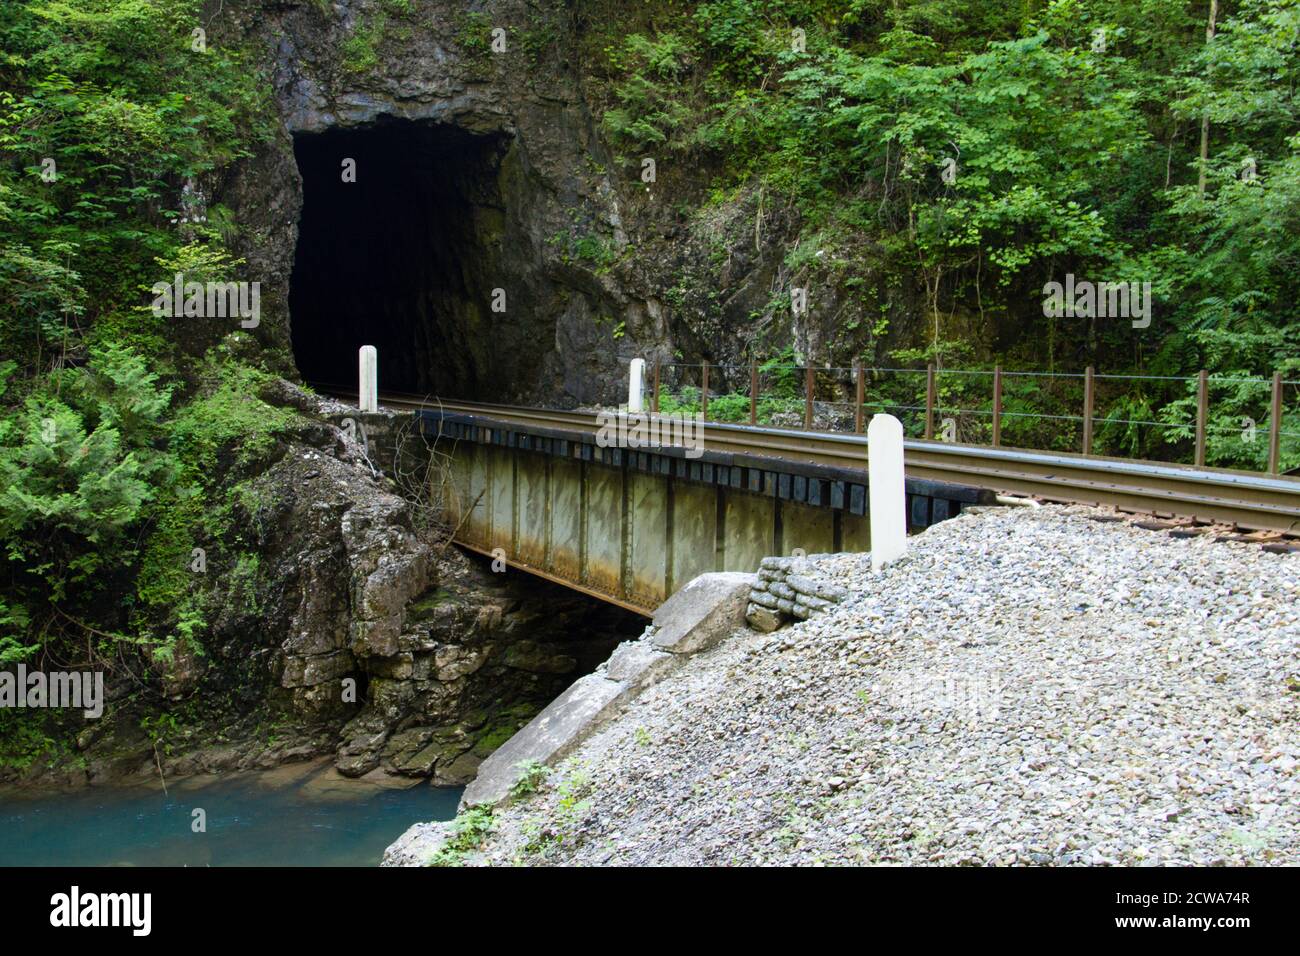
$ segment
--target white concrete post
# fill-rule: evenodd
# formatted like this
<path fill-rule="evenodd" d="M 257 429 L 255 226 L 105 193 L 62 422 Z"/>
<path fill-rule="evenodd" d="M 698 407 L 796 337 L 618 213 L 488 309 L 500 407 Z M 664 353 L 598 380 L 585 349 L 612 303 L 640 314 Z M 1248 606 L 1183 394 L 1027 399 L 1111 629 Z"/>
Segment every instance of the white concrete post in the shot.
<path fill-rule="evenodd" d="M 632 358 L 630 365 L 629 387 L 627 409 L 628 413 L 640 413 L 643 409 L 643 388 L 645 361 L 640 358 Z"/>
<path fill-rule="evenodd" d="M 903 428 L 901 422 L 893 415 L 875 414 L 868 427 L 868 481 L 871 548 L 873 570 L 879 570 L 885 565 L 903 556 L 906 550 L 906 533 Z"/>
<path fill-rule="evenodd" d="M 359 381 L 360 385 L 359 408 L 362 413 L 378 411 L 377 392 L 377 351 L 374 346 L 366 345 L 359 349 Z"/>

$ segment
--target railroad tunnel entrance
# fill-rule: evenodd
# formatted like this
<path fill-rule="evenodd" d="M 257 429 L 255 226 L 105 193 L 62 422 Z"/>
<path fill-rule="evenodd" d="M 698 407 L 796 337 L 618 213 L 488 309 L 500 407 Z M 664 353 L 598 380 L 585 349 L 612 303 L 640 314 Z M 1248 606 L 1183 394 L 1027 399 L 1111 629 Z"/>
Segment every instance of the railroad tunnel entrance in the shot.
<path fill-rule="evenodd" d="M 523 370 L 512 365 L 531 352 L 522 330 L 507 319 L 529 313 L 529 243 L 522 241 L 519 210 L 511 208 L 511 138 L 504 133 L 474 134 L 453 126 L 426 121 L 386 119 L 369 126 L 295 134 L 294 150 L 303 185 L 303 204 L 289 294 L 292 344 L 299 371 L 308 382 L 356 387 L 358 347 L 367 343 L 378 348 L 380 389 L 456 397 L 502 400 L 495 383 L 513 381 Z M 507 289 L 508 313 L 492 312 L 494 289 Z"/>

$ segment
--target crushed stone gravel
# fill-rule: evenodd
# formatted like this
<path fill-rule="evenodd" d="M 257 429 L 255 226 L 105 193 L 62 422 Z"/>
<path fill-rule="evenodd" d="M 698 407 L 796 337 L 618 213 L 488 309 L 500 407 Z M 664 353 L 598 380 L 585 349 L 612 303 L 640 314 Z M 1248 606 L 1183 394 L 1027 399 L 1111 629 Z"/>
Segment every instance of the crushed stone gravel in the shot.
<path fill-rule="evenodd" d="M 1300 556 L 1271 554 L 1252 544 L 1183 537 L 1097 520 L 1103 512 L 1080 506 L 975 509 L 912 538 L 906 558 L 876 574 L 864 554 L 821 556 L 801 562 L 799 573 L 851 592 L 840 606 L 768 635 L 743 630 L 654 685 L 583 745 L 534 792 L 497 811 L 492 838 L 467 863 L 599 865 L 854 864 L 1219 865 L 1300 863 L 1300 735 Z"/>

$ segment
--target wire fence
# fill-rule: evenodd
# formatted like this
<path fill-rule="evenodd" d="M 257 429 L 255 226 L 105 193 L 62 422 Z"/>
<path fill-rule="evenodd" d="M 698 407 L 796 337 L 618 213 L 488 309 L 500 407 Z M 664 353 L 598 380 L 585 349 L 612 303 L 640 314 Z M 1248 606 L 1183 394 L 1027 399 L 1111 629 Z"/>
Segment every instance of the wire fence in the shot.
<path fill-rule="evenodd" d="M 1273 377 L 1216 376 L 1203 372 L 1193 376 L 1115 374 L 987 368 L 815 367 L 769 363 L 758 364 L 662 363 L 650 366 L 651 408 L 662 413 L 702 414 L 707 421 L 838 432 L 862 432 L 873 413 L 889 413 L 899 418 L 908 437 L 964 444 L 1013 447 L 1277 473 L 1300 468 L 1300 381 Z"/>

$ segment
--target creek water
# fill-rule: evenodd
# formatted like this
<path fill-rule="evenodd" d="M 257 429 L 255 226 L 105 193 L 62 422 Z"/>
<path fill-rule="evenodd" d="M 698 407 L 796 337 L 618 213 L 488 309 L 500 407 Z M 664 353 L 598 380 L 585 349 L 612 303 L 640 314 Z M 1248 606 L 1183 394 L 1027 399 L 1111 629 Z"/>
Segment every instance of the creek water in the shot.
<path fill-rule="evenodd" d="M 385 848 L 415 822 L 452 819 L 461 794 L 460 788 L 435 788 L 422 784 L 401 790 L 343 778 L 326 763 L 292 765 L 271 771 L 169 781 L 167 794 L 157 783 L 147 788 L 108 787 L 36 795 L 0 790 L 0 866 L 74 865 L 79 866 L 371 866 L 379 864 Z M 207 832 L 195 832 L 196 808 L 203 811 Z"/>

